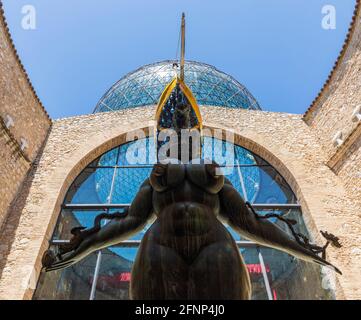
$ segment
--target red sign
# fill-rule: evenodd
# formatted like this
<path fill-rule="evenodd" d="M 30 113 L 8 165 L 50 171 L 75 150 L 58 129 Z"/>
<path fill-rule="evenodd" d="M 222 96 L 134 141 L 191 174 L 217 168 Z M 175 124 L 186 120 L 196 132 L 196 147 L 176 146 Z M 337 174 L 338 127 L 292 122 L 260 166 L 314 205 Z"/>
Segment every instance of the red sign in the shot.
<path fill-rule="evenodd" d="M 113 285 L 113 286 L 121 282 L 130 282 L 131 278 L 131 273 L 129 272 L 122 272 L 113 276 L 104 275 L 100 275 L 98 280 L 98 284 L 102 283 L 104 284 Z M 262 269 L 261 264 L 246 264 L 249 273 L 252 274 L 262 274 Z M 269 273 L 270 272 L 270 268 L 267 264 L 265 267 L 266 268 L 266 272 Z"/>
<path fill-rule="evenodd" d="M 124 273 L 120 273 L 118 277 L 118 280 L 121 282 L 129 282 L 131 278 L 131 273 L 129 272 L 122 272 Z"/>
<path fill-rule="evenodd" d="M 261 274 L 262 272 L 261 264 L 248 264 L 246 265 L 249 273 L 254 274 Z M 131 273 L 129 272 L 123 272 L 115 276 L 119 282 L 129 282 L 131 278 Z M 266 272 L 268 273 L 270 272 L 270 268 L 267 264 L 265 267 L 266 268 Z"/>
<path fill-rule="evenodd" d="M 262 269 L 261 264 L 248 264 L 246 265 L 249 273 L 254 274 L 260 274 L 262 273 Z M 270 268 L 267 264 L 265 267 L 267 273 L 271 272 L 270 271 Z"/>

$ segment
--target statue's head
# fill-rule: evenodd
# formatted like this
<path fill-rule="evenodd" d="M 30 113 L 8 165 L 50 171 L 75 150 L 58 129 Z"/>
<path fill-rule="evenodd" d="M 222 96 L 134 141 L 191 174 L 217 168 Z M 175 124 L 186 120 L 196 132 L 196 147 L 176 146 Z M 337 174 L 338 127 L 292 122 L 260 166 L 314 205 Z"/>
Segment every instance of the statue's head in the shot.
<path fill-rule="evenodd" d="M 163 162 L 170 158 L 179 160 L 183 163 L 188 163 L 193 160 L 201 157 L 202 143 L 202 120 L 198 106 L 192 92 L 180 78 L 176 77 L 167 85 L 159 101 L 156 116 L 157 126 L 156 131 L 157 158 L 158 162 Z"/>

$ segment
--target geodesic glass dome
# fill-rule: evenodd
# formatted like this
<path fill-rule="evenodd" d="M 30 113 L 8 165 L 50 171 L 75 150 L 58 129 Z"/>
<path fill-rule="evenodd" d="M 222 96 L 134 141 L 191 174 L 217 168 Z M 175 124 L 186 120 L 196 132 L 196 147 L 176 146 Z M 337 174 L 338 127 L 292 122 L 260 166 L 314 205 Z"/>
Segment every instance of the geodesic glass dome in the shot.
<path fill-rule="evenodd" d="M 179 70 L 179 68 L 175 61 L 171 60 L 164 61 L 146 65 L 128 74 L 115 83 L 101 99 L 95 108 L 94 113 L 99 112 L 114 111 L 133 107 L 157 104 L 160 96 L 165 87 L 173 78 Z M 232 77 L 207 64 L 191 61 L 186 61 L 185 66 L 185 81 L 192 91 L 199 105 L 223 106 L 224 107 L 248 109 L 261 110 L 257 101 L 245 87 Z"/>

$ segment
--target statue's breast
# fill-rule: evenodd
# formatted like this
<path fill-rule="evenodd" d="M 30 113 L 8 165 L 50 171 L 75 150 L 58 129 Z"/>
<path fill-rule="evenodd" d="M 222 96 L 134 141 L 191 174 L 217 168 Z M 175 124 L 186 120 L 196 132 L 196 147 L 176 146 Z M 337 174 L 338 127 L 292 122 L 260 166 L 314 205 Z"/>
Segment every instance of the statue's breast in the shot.
<path fill-rule="evenodd" d="M 220 175 L 219 166 L 214 163 L 212 164 L 186 164 L 186 179 L 195 185 L 202 189 L 208 193 L 213 194 L 217 194 L 222 188 L 224 184 L 224 176 Z"/>
<path fill-rule="evenodd" d="M 173 189 L 182 184 L 186 176 L 185 172 L 186 170 L 184 165 L 180 164 L 155 164 L 151 173 L 150 178 L 150 183 L 153 188 L 156 192 L 164 192 L 170 189 Z"/>
<path fill-rule="evenodd" d="M 218 173 L 219 166 L 215 164 L 155 164 L 150 177 L 150 182 L 154 190 L 161 193 L 171 189 L 175 189 L 186 181 L 211 194 L 217 194 L 222 188 L 224 184 L 224 176 Z"/>

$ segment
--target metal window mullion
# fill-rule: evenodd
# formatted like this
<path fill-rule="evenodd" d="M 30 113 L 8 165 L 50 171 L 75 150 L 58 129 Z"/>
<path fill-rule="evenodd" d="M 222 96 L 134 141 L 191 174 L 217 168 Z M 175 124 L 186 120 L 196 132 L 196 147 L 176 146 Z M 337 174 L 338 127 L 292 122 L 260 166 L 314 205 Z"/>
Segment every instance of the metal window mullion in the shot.
<path fill-rule="evenodd" d="M 226 168 L 229 167 L 271 167 L 270 165 L 266 165 L 252 164 L 240 164 L 238 163 L 240 162 L 236 162 L 239 164 L 228 165 L 220 165 L 221 168 L 226 167 Z"/>
<path fill-rule="evenodd" d="M 128 104 L 131 104 L 131 102 L 123 92 L 119 91 L 119 88 L 118 87 L 113 90 L 115 91 L 126 100 Z"/>
<path fill-rule="evenodd" d="M 144 85 L 140 84 L 138 80 L 136 79 L 138 78 L 134 78 L 133 81 L 135 81 L 138 85 L 139 86 L 141 87 L 151 99 L 154 103 L 155 100 L 153 96 L 149 93 L 147 89 L 148 87 L 147 85 L 147 87 Z"/>
<path fill-rule="evenodd" d="M 131 169 L 136 169 L 140 168 L 141 169 L 148 168 L 152 168 L 155 166 L 152 164 L 148 164 L 150 165 L 112 165 L 106 166 L 108 165 L 89 166 L 86 168 L 95 169 L 102 168 L 108 169 L 106 168 L 112 169 L 110 168 Z M 268 165 L 248 164 L 236 164 L 232 165 L 221 165 L 218 167 L 223 168 L 244 167 L 270 167 L 272 166 Z"/>
<path fill-rule="evenodd" d="M 121 242 L 117 245 L 113 246 L 114 247 L 121 247 L 126 248 L 133 247 L 137 247 L 140 245 L 141 241 L 142 240 L 126 240 Z M 237 246 L 240 248 L 252 247 L 256 247 L 259 245 L 255 243 L 254 242 L 242 240 L 237 240 L 239 241 L 235 241 Z M 69 240 L 54 240 L 53 239 L 52 244 L 60 244 L 69 243 Z"/>
<path fill-rule="evenodd" d="M 225 101 L 225 104 L 227 104 L 233 97 L 242 92 L 242 91 L 243 90 L 239 89 Z"/>
<path fill-rule="evenodd" d="M 217 83 L 215 83 L 209 91 L 205 98 L 203 100 L 205 101 L 209 98 L 211 93 L 213 92 L 216 87 L 218 87 L 221 82 L 225 80 L 221 78 Z"/>
<path fill-rule="evenodd" d="M 244 200 L 247 201 L 248 201 L 248 198 L 246 189 L 243 177 L 241 170 L 239 166 L 239 162 L 237 158 L 236 162 L 237 164 L 237 169 L 239 177 L 240 182 L 241 184 L 242 192 L 244 196 Z"/>
<path fill-rule="evenodd" d="M 99 271 L 101 262 L 102 254 L 101 250 L 98 251 L 98 252 L 95 269 L 94 271 L 94 275 L 89 300 L 93 300 L 95 299 L 96 287 L 99 274 Z"/>
<path fill-rule="evenodd" d="M 111 186 L 109 193 L 107 204 L 111 204 L 111 202 L 113 195 L 114 187 L 117 171 L 117 167 L 115 167 L 114 170 L 112 179 Z"/>
<path fill-rule="evenodd" d="M 116 158 L 115 167 L 120 167 L 118 166 L 121 150 L 120 152 L 121 146 L 118 146 L 117 149 L 117 154 Z"/>
<path fill-rule="evenodd" d="M 259 247 L 257 247 L 259 261 L 261 266 L 261 269 L 265 285 L 268 298 L 268 300 L 273 300 L 272 292 L 271 289 L 269 281 L 267 274 L 266 269 L 263 258 L 263 256 Z"/>
<path fill-rule="evenodd" d="M 103 210 L 112 209 L 125 208 L 130 206 L 130 203 L 114 203 L 112 204 L 66 204 L 62 205 L 63 210 L 64 209 L 73 210 L 94 210 L 105 209 Z M 252 206 L 257 210 L 282 210 L 297 209 L 301 209 L 301 205 L 297 203 L 295 204 L 261 204 L 253 203 Z"/>
<path fill-rule="evenodd" d="M 100 266 L 101 262 L 101 258 L 102 254 L 100 249 L 98 252 L 98 253 L 95 267 L 93 280 L 91 289 L 90 300 L 94 300 L 95 296 L 97 282 L 99 274 Z M 111 186 L 108 197 L 108 204 L 110 204 L 112 199 L 113 192 L 115 179 L 116 178 L 117 168 L 114 168 L 113 176 L 112 179 Z M 119 149 L 118 151 L 118 156 L 119 154 Z"/>
<path fill-rule="evenodd" d="M 111 111 L 114 111 L 114 109 L 113 109 L 106 104 L 102 101 L 100 103 L 104 106 Z"/>

